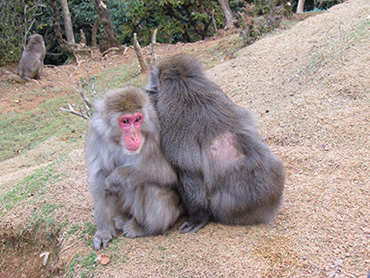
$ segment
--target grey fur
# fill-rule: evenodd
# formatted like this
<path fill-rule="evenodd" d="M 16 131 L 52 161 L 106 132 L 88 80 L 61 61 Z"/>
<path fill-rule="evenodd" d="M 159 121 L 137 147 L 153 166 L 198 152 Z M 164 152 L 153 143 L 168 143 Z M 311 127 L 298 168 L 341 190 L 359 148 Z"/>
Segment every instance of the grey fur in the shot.
<path fill-rule="evenodd" d="M 195 232 L 204 226 L 210 220 L 226 224 L 244 225 L 262 223 L 271 223 L 280 206 L 283 195 L 285 176 L 285 170 L 281 161 L 274 156 L 266 144 L 261 140 L 251 112 L 234 104 L 222 91 L 216 84 L 207 78 L 201 65 L 197 60 L 190 56 L 184 55 L 178 55 L 161 61 L 151 72 L 148 78 L 147 91 L 157 98 L 155 102 L 161 125 L 161 143 L 163 151 L 168 161 L 174 166 L 178 173 L 178 189 L 189 217 L 179 228 L 184 232 Z"/>
<path fill-rule="evenodd" d="M 38 34 L 31 35 L 31 37 L 25 49 L 22 53 L 21 61 L 19 62 L 18 73 L 19 76 L 26 81 L 33 79 L 38 79 L 42 76 L 43 68 L 43 62 L 46 52 L 44 41 L 42 36 Z"/>
<path fill-rule="evenodd" d="M 98 250 L 101 246 L 106 247 L 110 239 L 116 235 L 116 229 L 122 230 L 126 237 L 131 238 L 165 233 L 180 215 L 181 209 L 178 195 L 174 189 L 177 181 L 176 174 L 161 152 L 160 147 L 159 134 L 160 130 L 159 121 L 147 94 L 142 90 L 133 86 L 129 86 L 108 91 L 104 96 L 96 102 L 96 110 L 90 122 L 86 142 L 85 151 L 90 187 L 95 206 L 94 213 L 97 229 L 94 239 L 94 249 Z M 143 122 L 141 129 L 144 141 L 139 152 L 131 153 L 124 148 L 121 131 L 118 124 L 118 117 L 123 114 L 138 112 L 143 113 Z M 128 106 L 118 100 L 136 97 L 136 101 L 126 102 L 130 107 L 131 111 L 125 111 Z"/>

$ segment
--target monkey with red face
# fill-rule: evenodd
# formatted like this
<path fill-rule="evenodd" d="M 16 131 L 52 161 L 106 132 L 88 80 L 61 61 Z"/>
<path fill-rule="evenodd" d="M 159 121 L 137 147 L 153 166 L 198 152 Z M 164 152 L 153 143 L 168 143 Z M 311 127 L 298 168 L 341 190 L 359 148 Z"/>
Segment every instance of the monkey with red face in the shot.
<path fill-rule="evenodd" d="M 177 182 L 177 175 L 161 153 L 159 139 L 160 128 L 158 118 L 148 95 L 142 90 L 133 86 L 128 86 L 123 88 L 110 90 L 100 99 L 95 104 L 96 110 L 90 122 L 87 136 L 85 149 L 90 187 L 95 206 L 94 213 L 97 229 L 94 239 L 94 249 L 98 250 L 101 246 L 106 247 L 110 239 L 116 235 L 116 229 L 121 230 L 126 237 L 132 238 L 165 233 L 178 218 L 181 212 L 181 208 L 175 187 Z"/>

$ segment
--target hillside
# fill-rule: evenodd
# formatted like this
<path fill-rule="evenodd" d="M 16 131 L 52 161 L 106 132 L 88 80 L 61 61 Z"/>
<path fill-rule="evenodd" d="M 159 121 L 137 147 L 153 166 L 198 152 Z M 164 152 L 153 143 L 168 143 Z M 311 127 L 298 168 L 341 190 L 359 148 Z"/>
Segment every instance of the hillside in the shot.
<path fill-rule="evenodd" d="M 91 245 L 94 221 L 83 151 L 86 123 L 76 117 L 65 125 L 73 125 L 72 121 L 78 122 L 83 134 L 74 131 L 64 135 L 52 136 L 40 144 L 0 163 L 0 204 L 1 210 L 0 235 L 2 246 L 0 257 L 5 263 L 0 263 L 0 278 L 10 273 L 24 274 L 28 277 L 39 277 L 45 274 L 39 253 L 51 251 L 46 270 L 56 275 L 61 268 L 66 276 L 105 277 L 366 277 L 370 270 L 370 116 L 370 2 L 366 0 L 350 0 L 321 14 L 309 18 L 284 31 L 278 31 L 237 52 L 232 58 L 221 62 L 214 49 L 212 56 L 208 50 L 216 46 L 218 41 L 210 40 L 194 44 L 157 47 L 161 57 L 180 52 L 189 52 L 200 57 L 207 66 L 207 75 L 219 85 L 235 103 L 248 108 L 255 114 L 261 134 L 276 155 L 283 159 L 287 172 L 284 203 L 273 228 L 267 225 L 249 226 L 226 226 L 212 223 L 194 234 L 181 234 L 175 229 L 165 236 L 134 239 L 125 239 L 121 234 L 105 250 L 94 252 Z M 45 80 L 34 84 L 2 86 L 0 104 L 2 121 L 10 113 L 20 113 L 44 105 L 44 99 L 70 95 L 75 89 L 70 84 L 76 85 L 80 77 L 97 76 L 108 87 L 122 84 L 108 81 L 120 74 L 114 67 L 136 64 L 133 53 L 123 57 L 113 57 L 91 61 L 79 67 L 67 66 L 45 69 Z M 101 254 L 107 255 L 111 261 L 105 266 L 95 260 Z M 43 223 L 46 232 L 33 232 L 32 223 Z M 145 77 L 132 74 L 134 84 L 143 84 Z M 113 67 L 108 76 L 98 74 Z M 34 246 L 35 239 L 41 241 Z"/>

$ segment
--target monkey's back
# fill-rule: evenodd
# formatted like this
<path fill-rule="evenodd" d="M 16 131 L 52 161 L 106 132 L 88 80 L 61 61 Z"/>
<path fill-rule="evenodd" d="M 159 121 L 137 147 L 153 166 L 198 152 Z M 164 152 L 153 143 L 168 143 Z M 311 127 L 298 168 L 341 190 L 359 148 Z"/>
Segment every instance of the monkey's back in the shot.
<path fill-rule="evenodd" d="M 19 61 L 18 72 L 19 76 L 27 80 L 40 77 L 41 73 L 42 73 L 43 61 L 45 57 L 46 52 L 44 43 L 41 35 L 33 35 L 30 40 L 22 54 L 20 62 Z"/>

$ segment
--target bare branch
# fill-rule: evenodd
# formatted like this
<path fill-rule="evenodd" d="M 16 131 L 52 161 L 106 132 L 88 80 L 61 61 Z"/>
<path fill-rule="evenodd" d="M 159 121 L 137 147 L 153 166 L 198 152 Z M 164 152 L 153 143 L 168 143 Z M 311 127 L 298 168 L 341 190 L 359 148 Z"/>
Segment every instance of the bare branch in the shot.
<path fill-rule="evenodd" d="M 68 109 L 60 107 L 59 110 L 67 112 L 76 115 L 85 119 L 89 119 L 92 115 L 93 108 L 93 103 L 97 97 L 97 93 L 96 93 L 94 88 L 95 82 L 95 78 L 92 78 L 86 79 L 85 78 L 80 80 L 80 88 L 75 88 L 75 89 L 80 95 L 84 102 L 76 104 L 72 104 L 68 103 Z M 87 94 L 90 98 L 94 101 L 89 101 L 91 100 L 87 97 Z M 87 88 L 85 86 L 86 84 Z M 90 80 L 91 82 L 88 81 Z"/>
<path fill-rule="evenodd" d="M 69 109 L 67 109 L 60 107 L 59 109 L 66 112 L 76 115 L 85 119 L 88 119 L 89 117 L 83 113 L 81 112 L 83 111 L 79 112 L 74 110 L 71 104 L 68 103 Z"/>
<path fill-rule="evenodd" d="M 128 48 L 124 45 L 119 46 L 121 47 L 112 47 L 104 51 L 102 54 L 103 57 L 112 52 L 113 52 L 117 53 L 121 55 L 125 55 L 125 52 L 126 54 Z"/>
<path fill-rule="evenodd" d="M 79 90 L 78 91 L 79 93 L 82 98 L 86 104 L 89 109 L 89 111 L 92 107 L 93 106 L 89 99 L 88 99 L 86 95 L 83 91 Z"/>
<path fill-rule="evenodd" d="M 142 54 L 140 45 L 137 39 L 137 35 L 138 34 L 134 33 L 134 49 L 138 59 L 141 69 L 141 70 L 143 73 L 147 72 L 148 68 L 148 67 L 144 59 Z"/>
<path fill-rule="evenodd" d="M 157 28 L 156 28 L 153 33 L 151 43 L 151 64 L 154 65 L 155 61 L 155 56 L 154 47 L 156 43 Z"/>

